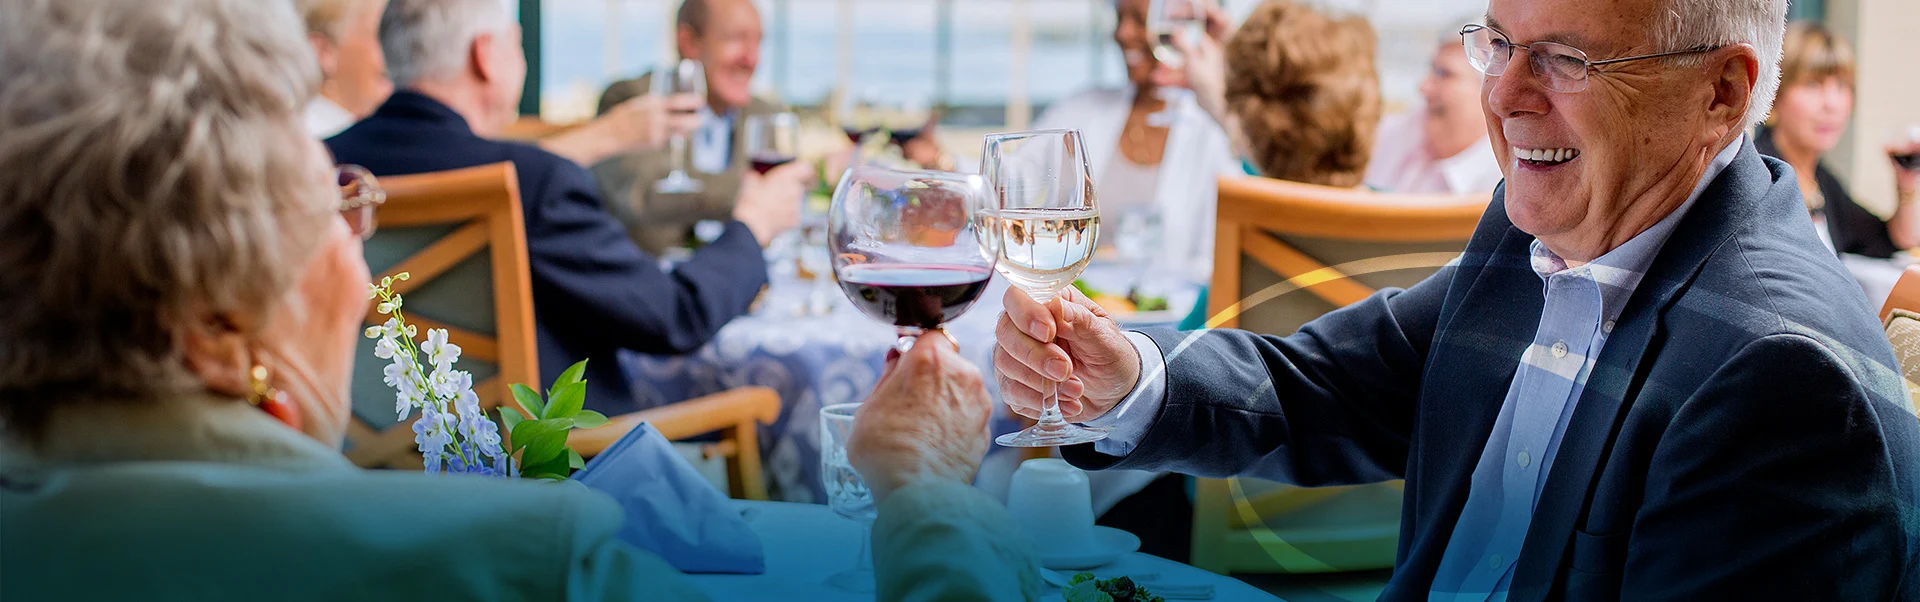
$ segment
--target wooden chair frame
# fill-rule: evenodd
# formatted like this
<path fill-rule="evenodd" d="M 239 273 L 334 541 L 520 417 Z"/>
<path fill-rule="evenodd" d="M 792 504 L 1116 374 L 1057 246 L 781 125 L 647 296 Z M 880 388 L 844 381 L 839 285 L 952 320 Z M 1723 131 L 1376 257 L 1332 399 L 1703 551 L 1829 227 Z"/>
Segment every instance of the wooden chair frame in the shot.
<path fill-rule="evenodd" d="M 404 295 L 420 288 L 472 256 L 484 251 L 489 253 L 496 332 L 489 336 L 417 315 L 407 315 L 408 321 L 423 330 L 441 328 L 448 330 L 448 342 L 461 346 L 464 357 L 496 364 L 498 373 L 473 386 L 483 408 L 492 409 L 508 398 L 507 383 L 538 383 L 539 379 L 527 245 L 516 170 L 511 163 L 503 162 L 449 171 L 381 178 L 388 200 L 375 212 L 379 224 L 390 227 L 460 224 L 458 228 L 392 266 L 383 276 L 408 271 L 410 279 L 393 283 L 393 291 Z M 376 466 L 415 449 L 409 422 L 377 432 L 357 419 L 349 425 L 349 438 L 354 444 L 347 456 L 361 466 Z M 365 319 L 368 326 L 383 323 L 387 318 L 370 307 Z"/>
<path fill-rule="evenodd" d="M 1222 176 L 1218 180 L 1214 267 L 1208 298 L 1208 326 L 1237 327 L 1245 295 L 1240 267 L 1245 256 L 1273 271 L 1284 281 L 1341 308 L 1374 294 L 1373 288 L 1266 233 L 1385 243 L 1426 243 L 1469 239 L 1487 205 L 1488 195 L 1404 195 L 1323 186 L 1256 177 Z M 1301 489 L 1283 497 L 1249 496 L 1236 492 L 1237 484 L 1229 480 L 1197 479 L 1194 509 L 1192 565 L 1223 574 L 1239 571 L 1306 573 L 1338 570 L 1301 551 L 1265 528 L 1250 528 L 1259 518 L 1326 501 L 1342 488 Z M 1394 533 L 1374 534 L 1374 538 L 1390 538 Z"/>

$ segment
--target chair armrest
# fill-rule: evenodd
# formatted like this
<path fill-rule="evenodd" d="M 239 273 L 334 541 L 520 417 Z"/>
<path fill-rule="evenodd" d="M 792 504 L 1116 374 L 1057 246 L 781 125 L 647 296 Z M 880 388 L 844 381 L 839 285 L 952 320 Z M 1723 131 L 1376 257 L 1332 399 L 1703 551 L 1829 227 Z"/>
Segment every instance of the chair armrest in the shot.
<path fill-rule="evenodd" d="M 574 431 L 569 435 L 568 446 L 584 457 L 596 456 L 642 423 L 649 423 L 669 440 L 680 440 L 744 424 L 770 424 L 780 416 L 781 408 L 779 396 L 774 390 L 762 387 L 742 387 L 722 392 L 614 417 L 605 426 Z"/>

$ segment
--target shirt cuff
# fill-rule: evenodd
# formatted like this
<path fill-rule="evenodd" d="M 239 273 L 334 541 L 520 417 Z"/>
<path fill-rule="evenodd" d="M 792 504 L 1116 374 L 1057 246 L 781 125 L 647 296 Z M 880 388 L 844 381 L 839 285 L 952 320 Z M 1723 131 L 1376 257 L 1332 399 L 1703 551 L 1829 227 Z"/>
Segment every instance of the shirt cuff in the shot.
<path fill-rule="evenodd" d="M 1135 389 L 1115 407 L 1099 418 L 1086 422 L 1087 426 L 1108 429 L 1108 437 L 1094 443 L 1094 451 L 1111 456 L 1126 456 L 1135 449 L 1152 425 L 1163 403 L 1166 389 L 1166 368 L 1163 355 L 1157 345 L 1147 335 L 1128 330 L 1125 334 L 1134 346 L 1140 359 L 1141 378 Z"/>

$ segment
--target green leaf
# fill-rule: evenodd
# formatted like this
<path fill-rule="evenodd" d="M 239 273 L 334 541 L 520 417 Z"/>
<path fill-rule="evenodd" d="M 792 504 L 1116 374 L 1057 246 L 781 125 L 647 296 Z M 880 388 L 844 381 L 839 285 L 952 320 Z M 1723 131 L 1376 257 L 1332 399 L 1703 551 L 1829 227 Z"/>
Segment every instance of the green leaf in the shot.
<path fill-rule="evenodd" d="M 546 410 L 542 417 L 547 419 L 566 418 L 571 418 L 581 412 L 584 401 L 585 383 L 575 382 L 563 386 L 550 396 Z"/>
<path fill-rule="evenodd" d="M 554 383 L 547 394 L 549 398 L 555 397 L 555 392 L 560 390 L 567 385 L 584 382 L 583 376 L 585 367 L 587 360 L 583 360 L 569 367 Z"/>
<path fill-rule="evenodd" d="M 605 415 L 599 412 L 591 410 L 582 410 L 573 417 L 575 429 L 585 429 L 598 427 L 606 424 L 610 421 Z"/>
<path fill-rule="evenodd" d="M 566 448 L 567 432 L 573 426 L 570 419 L 544 419 L 543 421 L 557 426 L 532 436 L 528 440 L 522 459 L 523 463 L 539 464 L 560 456 Z"/>
<path fill-rule="evenodd" d="M 522 457 L 522 464 L 536 464 L 550 456 L 535 456 L 531 447 L 544 438 L 557 433 L 564 444 L 565 433 L 572 427 L 572 419 L 541 419 L 539 420 L 524 420 L 510 430 L 514 450 L 529 448 L 528 454 Z M 558 454 L 557 449 L 551 453 Z"/>
<path fill-rule="evenodd" d="M 526 420 L 518 411 L 508 407 L 502 407 L 498 409 L 501 419 L 501 423 L 506 431 L 510 434 L 515 426 Z"/>
<path fill-rule="evenodd" d="M 526 385 L 516 383 L 510 386 L 513 397 L 520 403 L 532 418 L 542 418 L 546 406 L 537 392 Z"/>
<path fill-rule="evenodd" d="M 546 461 L 522 467 L 522 474 L 524 478 L 541 478 L 555 480 L 564 480 L 569 473 L 568 458 L 558 455 Z"/>
<path fill-rule="evenodd" d="M 565 450 L 568 457 L 568 464 L 571 469 L 578 470 L 585 467 L 585 460 L 575 451 L 570 448 Z"/>

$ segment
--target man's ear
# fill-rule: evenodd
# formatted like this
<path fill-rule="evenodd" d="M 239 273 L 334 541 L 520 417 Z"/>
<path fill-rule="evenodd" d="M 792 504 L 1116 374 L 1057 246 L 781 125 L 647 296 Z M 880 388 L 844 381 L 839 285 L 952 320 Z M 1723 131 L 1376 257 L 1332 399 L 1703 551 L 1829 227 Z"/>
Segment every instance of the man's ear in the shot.
<path fill-rule="evenodd" d="M 338 66 L 338 53 L 333 40 L 318 32 L 308 32 L 309 41 L 315 52 L 323 79 L 331 78 Z"/>
<path fill-rule="evenodd" d="M 681 24 L 676 27 L 676 45 L 680 58 L 702 60 L 699 55 L 698 34 L 689 25 Z"/>
<path fill-rule="evenodd" d="M 1709 121 L 1714 124 L 1709 133 L 1716 140 L 1723 139 L 1734 130 L 1744 129 L 1746 125 L 1745 118 L 1749 107 L 1754 100 L 1754 90 L 1759 79 L 1760 66 L 1756 50 L 1751 44 L 1741 43 L 1716 50 L 1709 54 L 1706 62 L 1713 88 L 1712 97 L 1707 108 Z"/>
<path fill-rule="evenodd" d="M 498 34 L 490 32 L 485 32 L 477 35 L 469 46 L 469 67 L 477 78 L 484 82 L 490 83 L 501 76 L 502 65 L 497 64 L 497 54 L 491 50 L 498 39 Z"/>

